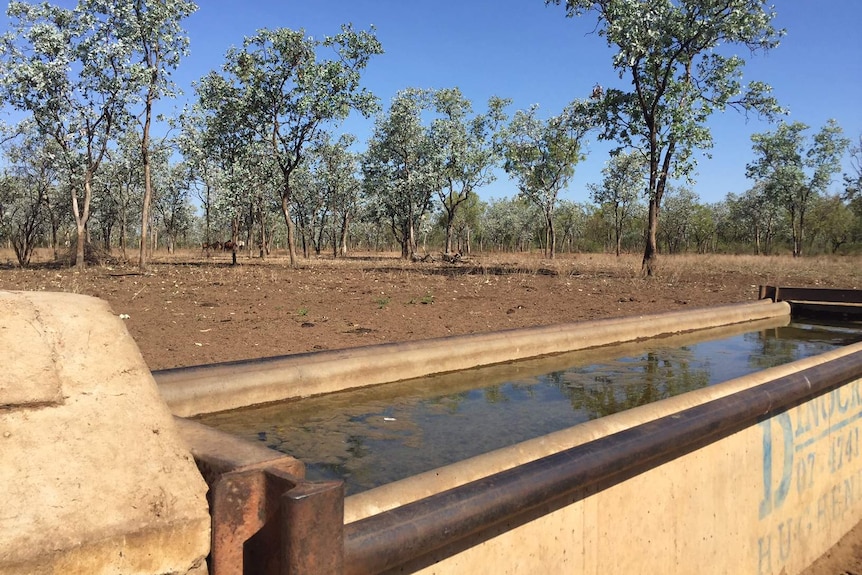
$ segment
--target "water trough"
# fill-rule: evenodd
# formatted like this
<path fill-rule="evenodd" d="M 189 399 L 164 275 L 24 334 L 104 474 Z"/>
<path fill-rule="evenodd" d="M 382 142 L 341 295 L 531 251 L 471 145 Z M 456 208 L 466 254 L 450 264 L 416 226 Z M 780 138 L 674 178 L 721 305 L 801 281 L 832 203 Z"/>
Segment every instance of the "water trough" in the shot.
<path fill-rule="evenodd" d="M 623 412 L 346 498 L 338 482 L 319 484 L 302 480 L 302 463 L 254 445 L 262 461 L 223 463 L 220 478 L 246 473 L 261 490 L 243 512 L 257 517 L 247 539 L 228 534 L 220 542 L 215 520 L 212 573 L 356 573 L 708 572 L 796 573 L 809 564 L 862 518 L 862 459 L 858 458 L 858 422 L 862 415 L 862 344 L 857 344 Z M 176 415 L 189 416 L 397 380 L 626 341 L 634 341 L 704 328 L 790 315 L 791 304 L 765 299 L 757 302 L 689 311 L 348 350 L 154 373 L 162 394 Z M 185 420 L 183 428 L 210 437 L 224 457 L 222 433 Z M 215 513 L 227 505 L 216 484 L 210 499 Z M 297 513 L 291 491 L 298 489 L 306 509 Z M 193 450 L 200 462 L 214 456 L 200 445 Z"/>
<path fill-rule="evenodd" d="M 163 401 L 159 417 L 174 415 L 173 427 L 160 421 L 136 426 L 136 439 L 117 438 L 115 449 L 131 459 L 144 441 L 172 449 L 175 461 L 150 465 L 164 476 L 167 469 L 183 470 L 182 457 L 168 436 L 176 432 L 193 457 L 206 484 L 211 532 L 209 574 L 532 573 L 799 573 L 862 519 L 862 342 L 590 421 L 347 497 L 341 481 L 309 481 L 302 461 L 200 424 L 187 417 L 447 372 L 729 325 L 789 319 L 795 301 L 777 301 L 787 288 L 761 289 L 766 299 L 750 303 L 643 316 L 163 371 L 151 374 Z M 101 412 L 111 402 L 128 415 L 127 379 L 145 380 L 129 337 L 116 337 L 123 325 L 98 305 L 86 316 L 46 315 L 50 299 L 29 296 L 39 306 L 21 325 L 37 326 L 51 353 L 68 361 L 32 365 L 35 371 L 57 368 L 61 386 L 48 403 L 25 404 L 15 396 L 12 417 L 0 410 L 0 425 L 21 425 L 1 434 L 8 447 L 27 431 L 27 419 L 86 404 Z M 183 573 L 201 573 L 202 490 L 188 496 L 190 514 L 165 521 L 165 489 L 141 510 L 159 524 L 164 542 L 186 532 L 176 556 Z M 90 382 L 84 355 L 70 355 L 72 341 L 86 354 L 115 350 L 101 359 L 104 377 L 123 378 L 117 392 Z M 106 549 L 105 564 L 131 561 L 129 536 L 118 531 L 108 547 L 95 540 L 83 544 Z M 136 574 L 167 572 L 144 564 L 162 556 L 161 546 L 144 543 L 135 550 Z M 66 397 L 68 365 L 84 385 L 79 399 Z M 90 419 L 74 417 L 75 441 L 85 439 Z M 20 572 L 22 563 L 8 563 L 0 547 L 0 574 Z M 89 320 L 88 338 L 65 336 Z M 69 490 L 87 486 L 70 477 Z M 127 533 L 142 532 L 135 518 Z M 79 309 L 82 302 L 69 300 L 68 309 Z M 1 475 L 11 488 L 18 479 Z M 117 350 L 135 365 L 129 370 Z"/>

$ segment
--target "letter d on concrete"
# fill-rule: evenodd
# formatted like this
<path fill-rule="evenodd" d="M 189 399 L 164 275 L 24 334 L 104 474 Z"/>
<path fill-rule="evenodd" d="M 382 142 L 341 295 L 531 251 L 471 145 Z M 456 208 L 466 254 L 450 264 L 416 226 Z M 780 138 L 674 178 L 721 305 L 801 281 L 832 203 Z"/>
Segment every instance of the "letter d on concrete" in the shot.
<path fill-rule="evenodd" d="M 763 435 L 762 471 L 763 475 L 763 497 L 760 503 L 759 515 L 761 520 L 781 506 L 786 498 L 791 484 L 793 467 L 793 442 L 792 423 L 788 412 L 782 412 L 770 419 L 759 422 Z M 772 426 L 773 421 L 777 423 L 782 432 L 783 440 L 783 464 L 781 478 L 773 494 L 773 449 Z"/>

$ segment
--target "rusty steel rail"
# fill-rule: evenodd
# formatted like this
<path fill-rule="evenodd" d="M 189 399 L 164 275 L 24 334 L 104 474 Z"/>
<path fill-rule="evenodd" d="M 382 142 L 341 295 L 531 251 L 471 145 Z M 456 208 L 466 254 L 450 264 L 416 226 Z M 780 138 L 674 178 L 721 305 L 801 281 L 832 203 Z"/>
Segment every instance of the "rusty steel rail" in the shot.
<path fill-rule="evenodd" d="M 759 289 L 759 299 L 770 299 L 774 302 L 785 301 L 791 306 L 791 315 L 796 316 L 818 317 L 827 316 L 855 319 L 862 317 L 862 290 L 856 289 L 822 288 L 807 288 L 761 285 Z"/>
<path fill-rule="evenodd" d="M 349 524 L 344 527 L 344 574 L 371 575 L 401 568 L 408 572 L 455 553 L 494 534 L 511 529 L 534 517 L 560 508 L 575 500 L 693 451 L 752 425 L 773 413 L 789 408 L 862 377 L 862 350 L 851 354 L 691 408 L 631 428 Z"/>
<path fill-rule="evenodd" d="M 862 289 L 818 288 L 794 287 L 761 285 L 759 289 L 759 299 L 771 299 L 775 301 L 791 301 L 795 300 L 804 301 L 862 304 Z"/>

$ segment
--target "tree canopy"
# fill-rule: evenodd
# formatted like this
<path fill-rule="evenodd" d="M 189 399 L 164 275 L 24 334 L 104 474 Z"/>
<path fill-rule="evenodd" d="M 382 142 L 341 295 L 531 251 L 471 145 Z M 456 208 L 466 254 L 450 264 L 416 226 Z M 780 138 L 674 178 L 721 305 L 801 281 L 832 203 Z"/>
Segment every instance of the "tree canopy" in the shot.
<path fill-rule="evenodd" d="M 593 113 L 601 124 L 602 138 L 618 142 L 621 147 L 632 147 L 642 150 L 648 161 L 649 178 L 647 192 L 649 207 L 648 230 L 643 262 L 644 273 L 653 274 L 657 253 L 656 235 L 661 201 L 670 179 L 690 176 L 694 165 L 694 150 L 711 148 L 712 140 L 706 120 L 713 113 L 730 107 L 770 115 L 781 111 L 768 85 L 759 82 L 742 83 L 743 59 L 721 51 L 724 45 L 741 45 L 753 51 L 775 48 L 783 32 L 773 28 L 774 10 L 765 0 L 568 0 L 546 0 L 546 4 L 564 4 L 568 17 L 596 14 L 598 33 L 616 52 L 611 63 L 621 79 L 627 77 L 632 84 L 627 88 L 598 88 L 593 91 Z"/>
<path fill-rule="evenodd" d="M 768 197 L 786 209 L 791 221 L 794 257 L 802 255 L 806 215 L 813 199 L 824 193 L 835 175 L 840 171 L 842 157 L 850 142 L 835 121 L 830 120 L 821 130 L 812 136 L 810 144 L 804 132 L 810 128 L 801 122 L 786 123 L 782 122 L 774 132 L 754 134 L 752 138 L 755 160 L 746 166 L 747 177 L 764 182 L 764 190 Z"/>

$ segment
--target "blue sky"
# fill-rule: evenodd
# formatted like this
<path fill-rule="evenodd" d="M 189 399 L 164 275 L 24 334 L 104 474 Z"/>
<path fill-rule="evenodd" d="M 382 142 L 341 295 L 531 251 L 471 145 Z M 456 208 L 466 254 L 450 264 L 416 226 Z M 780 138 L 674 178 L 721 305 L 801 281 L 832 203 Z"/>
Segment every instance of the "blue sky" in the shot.
<path fill-rule="evenodd" d="M 358 30 L 374 25 L 386 54 L 373 58 L 364 74 L 364 85 L 376 94 L 385 108 L 398 90 L 408 87 L 438 88 L 458 86 L 480 111 L 490 95 L 512 98 L 510 112 L 537 103 L 545 115 L 556 114 L 574 98 L 587 97 L 595 84 L 628 88 L 630 80 L 618 78 L 611 65 L 611 51 L 593 31 L 595 17 L 567 19 L 561 6 L 545 6 L 543 0 L 439 0 L 435 2 L 389 0 L 198 0 L 200 10 L 184 23 L 191 40 L 191 52 L 174 75 L 186 98 L 194 97 L 190 83 L 222 65 L 228 47 L 241 45 L 243 38 L 264 27 L 304 28 L 307 34 L 317 36 L 337 33 L 342 23 L 352 22 Z M 746 61 L 745 80 L 762 80 L 772 85 L 777 99 L 792 112 L 786 120 L 805 122 L 815 130 L 834 117 L 855 142 L 862 133 L 862 71 L 859 64 L 862 53 L 862 3 L 858 0 L 776 0 L 776 26 L 788 31 L 780 46 L 768 54 L 749 55 L 745 48 L 734 48 Z M 774 129 L 769 125 L 730 111 L 714 116 L 710 123 L 715 141 L 711 159 L 700 156 L 695 190 L 703 202 L 720 202 L 729 192 L 742 193 L 752 185 L 744 176 L 745 164 L 752 160 L 750 135 Z M 564 197 L 576 201 L 587 201 L 586 183 L 599 182 L 609 146 L 593 141 Z M 363 146 L 373 127 L 373 119 L 350 118 L 339 129 L 356 134 Z M 480 192 L 483 198 L 513 196 L 517 190 L 503 173 L 496 182 Z M 159 113 L 170 113 L 171 102 L 163 102 Z"/>

